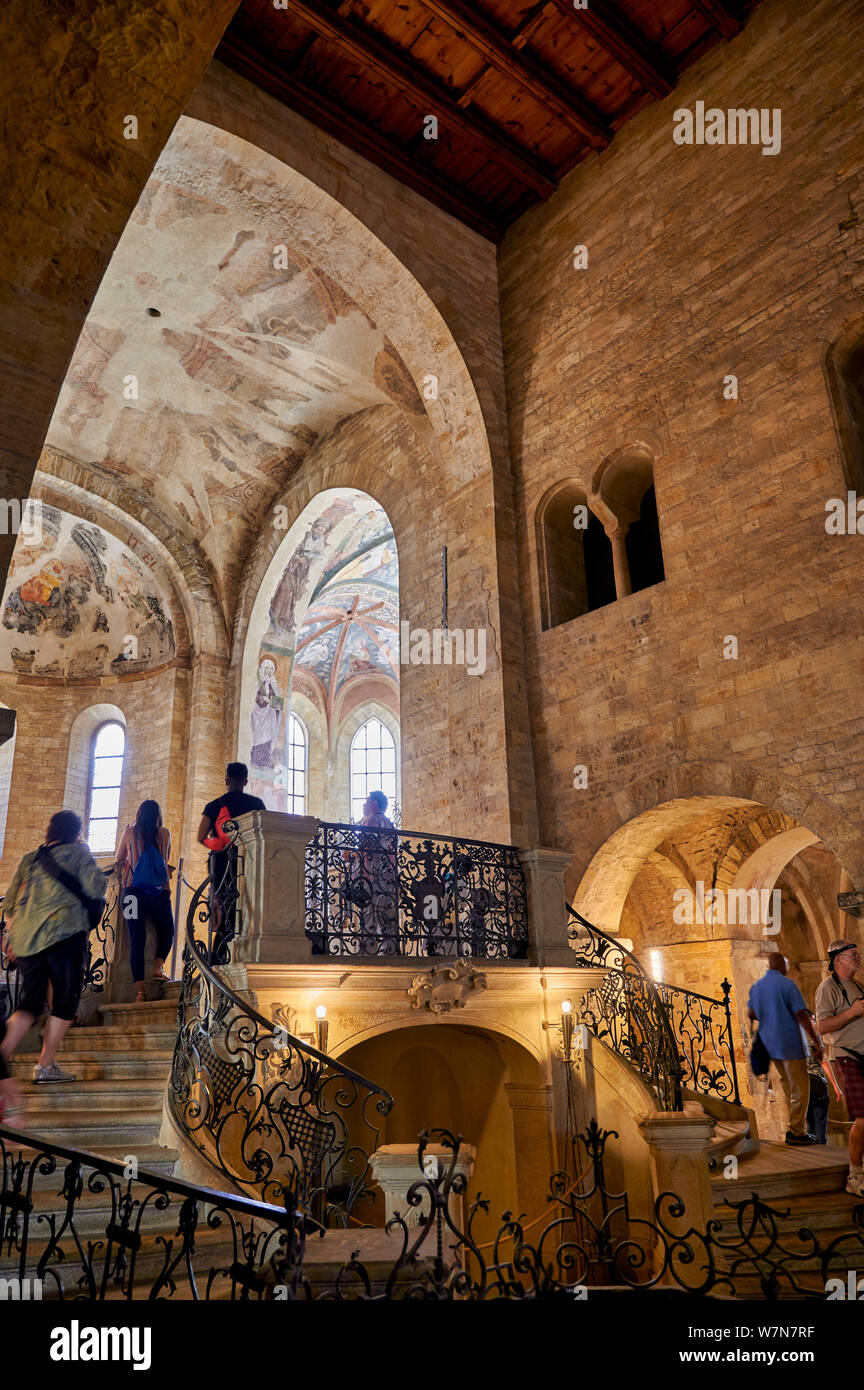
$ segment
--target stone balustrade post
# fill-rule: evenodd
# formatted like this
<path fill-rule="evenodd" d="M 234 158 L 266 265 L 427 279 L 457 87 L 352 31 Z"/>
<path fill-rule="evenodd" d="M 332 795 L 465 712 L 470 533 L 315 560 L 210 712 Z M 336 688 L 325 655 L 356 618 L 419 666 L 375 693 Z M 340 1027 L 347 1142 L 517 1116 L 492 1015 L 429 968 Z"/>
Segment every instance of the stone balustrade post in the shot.
<path fill-rule="evenodd" d="M 309 963 L 312 958 L 311 944 L 305 933 L 305 849 L 315 834 L 320 821 L 315 817 L 291 815 L 265 810 L 248 812 L 238 818 L 238 854 L 242 856 L 238 884 L 242 928 L 232 945 L 232 960 L 239 964 L 265 963 L 290 964 Z"/>
<path fill-rule="evenodd" d="M 408 1203 L 406 1195 L 415 1182 L 423 1182 L 424 1174 L 418 1166 L 418 1146 L 416 1142 L 412 1144 L 390 1144 L 379 1147 L 371 1156 L 372 1175 L 384 1194 L 386 1220 L 398 1213 L 410 1227 L 420 1225 L 429 1215 L 429 1200 L 426 1194 L 420 1205 L 411 1207 Z M 424 1161 L 429 1169 L 429 1177 L 448 1171 L 452 1158 L 452 1151 L 436 1144 L 428 1144 L 424 1152 Z M 463 1175 L 467 1184 L 472 1176 L 476 1157 L 475 1146 L 462 1142 L 454 1168 L 454 1176 Z M 448 1204 L 449 1216 L 458 1230 L 464 1231 L 465 1212 L 464 1199 L 461 1195 L 451 1192 Z"/>
<path fill-rule="evenodd" d="M 672 1192 L 684 1202 L 684 1217 L 677 1223 L 683 1233 L 691 1227 L 703 1234 L 714 1213 L 706 1150 L 713 1134 L 713 1122 L 698 1103 L 687 1103 L 683 1112 L 655 1112 L 638 1119 L 637 1124 L 648 1145 L 655 1198 L 665 1192 Z"/>
<path fill-rule="evenodd" d="M 569 922 L 564 876 L 571 857 L 568 853 L 551 849 L 536 848 L 518 851 L 525 875 L 529 931 L 528 962 L 543 967 L 572 966 L 574 957 L 568 938 Z"/>

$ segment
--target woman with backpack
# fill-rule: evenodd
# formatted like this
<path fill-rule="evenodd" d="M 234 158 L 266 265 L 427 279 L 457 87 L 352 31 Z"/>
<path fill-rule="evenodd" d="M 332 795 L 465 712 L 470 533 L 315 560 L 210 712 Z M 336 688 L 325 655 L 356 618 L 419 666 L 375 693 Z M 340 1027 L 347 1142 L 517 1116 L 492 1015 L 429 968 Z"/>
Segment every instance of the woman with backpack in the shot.
<path fill-rule="evenodd" d="M 170 889 L 170 875 L 174 870 L 169 864 L 171 838 L 168 829 L 163 826 L 160 807 L 155 800 L 145 800 L 140 804 L 134 823 L 125 829 L 118 850 L 116 864 L 121 883 L 123 915 L 128 927 L 130 939 L 130 963 L 137 990 L 135 1003 L 146 1001 L 145 974 L 146 925 L 149 920 L 155 928 L 157 941 L 153 980 L 168 981 L 163 968 L 173 943 L 174 925 Z"/>

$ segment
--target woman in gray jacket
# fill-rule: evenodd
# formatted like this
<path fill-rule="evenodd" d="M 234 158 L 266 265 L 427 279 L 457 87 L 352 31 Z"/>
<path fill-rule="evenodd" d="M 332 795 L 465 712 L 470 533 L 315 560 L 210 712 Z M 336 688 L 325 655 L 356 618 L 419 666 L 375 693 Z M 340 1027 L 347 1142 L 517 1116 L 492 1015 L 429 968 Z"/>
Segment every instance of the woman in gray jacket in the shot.
<path fill-rule="evenodd" d="M 1 1051 L 5 1063 L 46 1006 L 49 983 L 52 991 L 50 1015 L 45 1024 L 41 1053 L 32 1077 L 37 1083 L 74 1081 L 75 1075 L 63 1071 L 56 1061 L 57 1050 L 76 1013 L 83 985 L 86 949 L 90 926 L 87 910 L 78 893 L 61 881 L 62 876 L 74 880 L 85 899 L 104 899 L 106 876 L 99 868 L 87 845 L 81 842 L 81 820 L 73 811 L 60 811 L 50 819 L 43 847 L 24 856 L 16 869 L 6 894 L 4 906 L 8 921 L 7 940 L 20 971 L 21 985 L 18 1006 L 8 1021 Z"/>

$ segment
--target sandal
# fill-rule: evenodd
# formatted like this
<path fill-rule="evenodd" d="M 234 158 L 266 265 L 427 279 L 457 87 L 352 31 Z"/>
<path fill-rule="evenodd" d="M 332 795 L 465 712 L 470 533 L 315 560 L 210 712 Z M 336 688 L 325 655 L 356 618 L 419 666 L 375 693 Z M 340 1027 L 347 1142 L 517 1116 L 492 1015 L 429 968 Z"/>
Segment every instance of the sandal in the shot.
<path fill-rule="evenodd" d="M 147 1002 L 146 989 L 142 986 L 137 991 L 135 999 L 136 1004 Z"/>

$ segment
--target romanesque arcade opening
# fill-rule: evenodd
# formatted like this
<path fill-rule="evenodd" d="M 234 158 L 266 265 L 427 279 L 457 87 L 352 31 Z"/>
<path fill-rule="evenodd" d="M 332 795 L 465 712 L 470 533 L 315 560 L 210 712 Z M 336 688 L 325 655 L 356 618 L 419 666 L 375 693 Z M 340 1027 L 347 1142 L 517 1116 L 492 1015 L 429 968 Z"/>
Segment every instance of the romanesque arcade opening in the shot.
<path fill-rule="evenodd" d="M 741 1093 L 756 1108 L 762 1137 L 782 1137 L 782 1094 L 771 1077 L 757 1082 L 747 1066 L 748 1037 L 747 1002 L 750 988 L 765 970 L 767 956 L 776 950 L 788 958 L 790 975 L 812 1008 L 830 940 L 855 930 L 837 904 L 837 895 L 852 883 L 838 857 L 816 832 L 779 809 L 744 799 L 714 795 L 675 799 L 647 810 L 625 823 L 595 853 L 573 898 L 573 908 L 601 929 L 622 937 L 658 982 L 672 983 L 713 999 L 722 998 L 721 981 L 730 980 L 734 1030 Z"/>
<path fill-rule="evenodd" d="M 269 809 L 345 822 L 358 819 L 369 791 L 383 789 L 397 818 L 400 797 L 399 656 L 399 576 L 396 543 L 386 511 L 369 495 L 352 488 L 327 489 L 314 498 L 286 532 L 270 564 L 253 606 L 243 659 L 238 741 L 239 757 L 250 765 L 250 792 L 263 798 Z"/>

